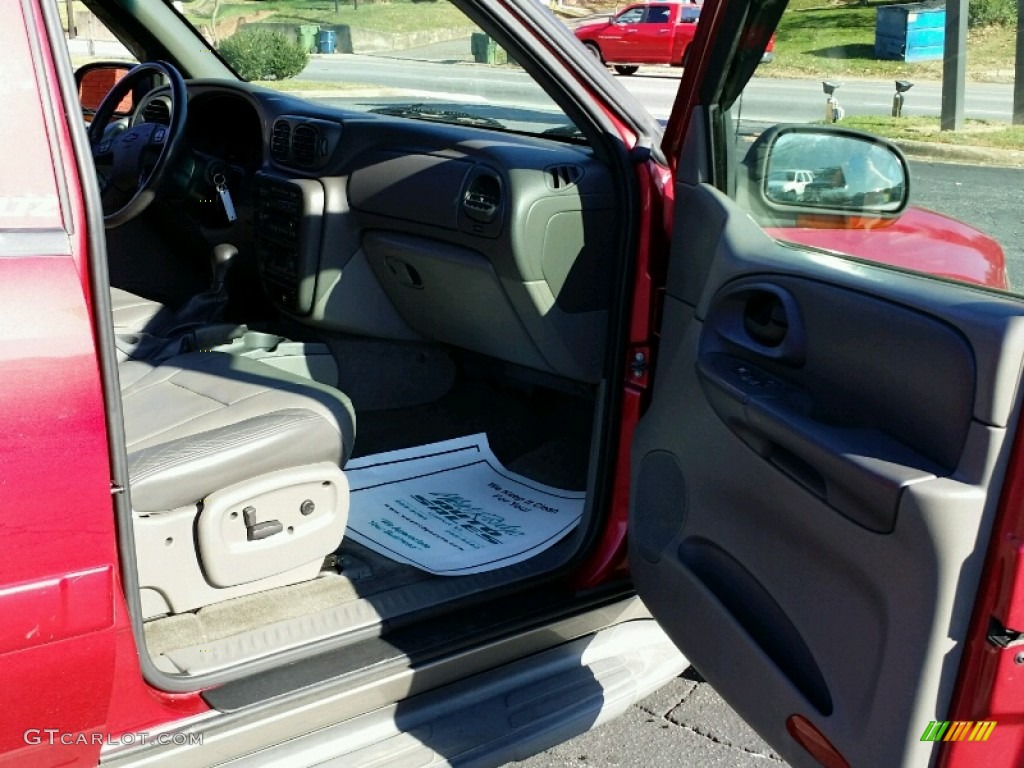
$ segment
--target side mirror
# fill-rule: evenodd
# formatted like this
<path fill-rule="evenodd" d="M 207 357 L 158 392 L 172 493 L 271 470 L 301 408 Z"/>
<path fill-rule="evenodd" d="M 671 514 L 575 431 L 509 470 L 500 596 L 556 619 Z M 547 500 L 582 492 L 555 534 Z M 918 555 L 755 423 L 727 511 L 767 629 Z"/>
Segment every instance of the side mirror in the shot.
<path fill-rule="evenodd" d="M 85 113 L 90 115 L 95 113 L 104 98 L 114 85 L 132 69 L 132 65 L 116 62 L 97 62 L 82 66 L 75 72 L 75 76 L 80 102 Z M 128 93 L 115 110 L 114 117 L 124 117 L 131 115 L 134 105 L 133 93 Z"/>
<path fill-rule="evenodd" d="M 909 195 L 909 171 L 905 158 L 896 146 L 870 134 L 834 126 L 793 125 L 776 127 L 762 135 L 756 143 L 761 145 L 750 170 L 762 205 L 779 213 L 855 216 L 895 217 L 907 206 Z"/>

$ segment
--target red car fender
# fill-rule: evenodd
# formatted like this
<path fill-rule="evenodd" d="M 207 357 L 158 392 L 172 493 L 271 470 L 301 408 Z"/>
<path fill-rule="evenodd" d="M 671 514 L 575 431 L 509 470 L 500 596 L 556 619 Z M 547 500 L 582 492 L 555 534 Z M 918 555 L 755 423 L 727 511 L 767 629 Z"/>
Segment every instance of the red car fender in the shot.
<path fill-rule="evenodd" d="M 806 245 L 926 274 L 968 282 L 1004 290 L 1008 288 L 1004 251 L 997 242 L 983 233 L 957 220 L 923 208 L 909 207 L 896 220 L 825 217 L 801 217 L 797 223 L 805 226 L 765 229 L 770 235 L 780 240 Z"/>

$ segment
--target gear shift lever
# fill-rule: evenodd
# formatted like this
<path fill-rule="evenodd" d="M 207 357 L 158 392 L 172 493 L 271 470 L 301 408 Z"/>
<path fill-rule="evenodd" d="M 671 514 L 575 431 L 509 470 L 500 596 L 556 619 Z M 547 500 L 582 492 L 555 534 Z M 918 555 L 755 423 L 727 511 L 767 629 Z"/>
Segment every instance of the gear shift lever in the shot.
<path fill-rule="evenodd" d="M 232 264 L 239 251 L 234 245 L 226 243 L 214 247 L 211 254 L 211 284 L 209 289 L 193 296 L 176 312 L 176 321 L 169 335 L 176 335 L 186 330 L 221 322 L 228 302 L 228 296 L 225 283 Z"/>
<path fill-rule="evenodd" d="M 175 312 L 174 324 L 162 335 L 163 339 L 148 353 L 147 360 L 160 361 L 185 351 L 211 348 L 229 341 L 245 332 L 246 327 L 222 322 L 228 303 L 226 280 L 234 259 L 239 251 L 233 244 L 225 243 L 214 247 L 211 254 L 211 284 L 209 289 L 193 296 Z"/>
<path fill-rule="evenodd" d="M 225 282 L 233 260 L 237 256 L 238 252 L 237 248 L 228 242 L 214 247 L 212 252 L 211 259 L 212 274 L 213 280 L 211 288 L 212 293 L 223 294 L 225 291 Z"/>

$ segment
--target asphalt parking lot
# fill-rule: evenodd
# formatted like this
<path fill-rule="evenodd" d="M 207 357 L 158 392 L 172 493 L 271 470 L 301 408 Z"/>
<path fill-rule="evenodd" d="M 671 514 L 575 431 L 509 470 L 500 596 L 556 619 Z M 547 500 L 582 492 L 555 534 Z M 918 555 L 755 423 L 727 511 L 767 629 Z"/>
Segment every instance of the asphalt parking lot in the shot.
<path fill-rule="evenodd" d="M 668 685 L 632 707 L 620 718 L 526 760 L 510 764 L 519 768 L 607 768 L 783 768 L 787 765 L 715 692 L 691 667 Z"/>

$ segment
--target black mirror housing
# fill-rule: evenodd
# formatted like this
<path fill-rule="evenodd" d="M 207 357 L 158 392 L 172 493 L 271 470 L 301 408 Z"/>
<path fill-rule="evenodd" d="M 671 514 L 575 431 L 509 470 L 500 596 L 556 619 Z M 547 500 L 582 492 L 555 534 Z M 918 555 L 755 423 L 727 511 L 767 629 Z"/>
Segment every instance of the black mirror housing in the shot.
<path fill-rule="evenodd" d="M 755 142 L 744 161 L 749 175 L 749 194 L 756 199 L 759 208 L 765 209 L 775 216 L 815 215 L 876 218 L 895 218 L 906 208 L 909 198 L 909 170 L 905 157 L 894 144 L 865 132 L 829 125 L 778 125 L 763 133 Z"/>

